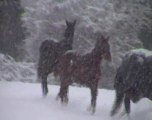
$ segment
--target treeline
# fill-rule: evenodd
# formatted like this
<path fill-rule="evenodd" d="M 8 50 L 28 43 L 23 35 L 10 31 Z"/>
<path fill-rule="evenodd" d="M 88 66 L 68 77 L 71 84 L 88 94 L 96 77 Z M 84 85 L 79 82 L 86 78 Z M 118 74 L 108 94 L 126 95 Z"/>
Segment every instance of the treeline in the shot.
<path fill-rule="evenodd" d="M 62 10 L 61 8 L 57 8 L 57 6 L 53 8 L 52 4 L 49 6 L 42 1 L 37 1 L 47 8 L 48 7 L 48 11 L 39 11 L 44 7 L 38 6 L 37 8 L 29 9 L 25 10 L 26 14 L 23 18 L 28 18 L 28 19 L 24 25 L 25 26 L 27 27 L 28 31 L 28 36 L 25 36 L 25 33 L 26 31 L 22 24 L 23 24 L 22 20 L 22 16 L 24 13 L 23 7 L 21 5 L 22 0 L 0 0 L 0 53 L 8 54 L 9 55 L 13 57 L 17 60 L 23 60 L 27 51 L 35 55 L 35 50 L 37 54 L 37 51 L 39 50 L 35 49 L 37 45 L 35 41 L 38 41 L 41 37 L 41 41 L 45 38 L 46 34 L 53 35 L 57 34 L 50 30 L 52 26 L 53 31 L 55 27 L 50 25 L 54 25 L 50 22 L 53 21 L 61 21 L 61 18 L 65 19 L 63 15 L 59 10 L 60 10 L 65 14 L 72 15 L 75 13 L 73 13 L 69 10 L 64 11 L 64 9 Z M 127 36 L 130 39 L 128 36 L 132 36 L 134 35 L 129 33 L 136 30 L 132 30 L 134 29 L 138 29 L 138 36 L 144 47 L 148 49 L 152 50 L 152 16 L 151 12 L 145 12 L 149 10 L 145 8 L 152 8 L 152 1 L 150 0 L 133 0 L 135 1 L 129 0 L 128 1 L 122 0 L 118 0 L 113 3 L 109 0 L 108 2 L 114 4 L 115 4 L 115 11 L 116 9 L 115 15 L 121 16 L 123 14 L 127 16 L 127 17 L 121 20 L 120 21 L 112 22 L 114 23 L 112 27 L 114 27 L 110 30 L 112 37 L 112 39 L 118 39 L 119 42 L 118 47 L 113 47 L 118 49 L 119 45 L 125 46 L 121 44 L 129 44 L 128 40 L 123 39 Z M 81 17 L 81 13 L 89 15 L 94 15 L 93 11 L 98 9 L 91 8 L 95 9 L 94 10 L 88 9 L 89 8 L 84 9 L 83 8 L 84 2 L 88 3 L 86 2 L 88 1 L 78 1 L 81 5 L 77 6 L 71 3 L 74 7 L 73 10 L 77 10 L 75 11 L 80 13 L 79 19 Z M 92 25 L 99 24 L 97 27 L 101 24 L 101 29 L 106 28 L 110 25 L 106 24 L 103 19 L 102 16 L 98 16 L 102 19 L 99 20 L 92 16 L 88 17 L 88 18 L 90 22 L 91 20 Z M 80 32 L 78 40 L 82 38 L 83 40 L 77 42 L 80 42 L 75 44 L 78 44 L 84 42 L 84 43 L 88 40 L 90 36 L 87 37 L 85 33 L 83 35 L 84 30 L 86 29 L 80 27 L 83 26 L 83 21 L 85 25 L 85 21 L 82 16 L 82 25 L 79 26 L 79 29 L 76 34 L 77 34 L 79 30 Z M 141 19 L 142 18 L 144 18 L 142 22 L 146 21 L 144 22 L 147 23 L 147 17 L 146 19 L 143 17 L 148 16 L 149 20 L 147 25 L 140 23 Z M 50 13 L 50 18 L 45 15 L 46 13 Z M 89 13 L 85 12 L 86 9 L 90 10 L 91 12 Z M 114 18 L 110 17 L 108 18 L 112 20 L 109 23 L 113 20 L 117 20 Z M 141 9 L 139 5 L 143 6 L 147 6 L 146 7 Z M 105 8 L 105 15 L 109 8 Z M 86 32 L 88 33 L 91 30 L 87 28 Z M 117 53 L 122 50 L 115 50 L 115 53 Z M 144 27 L 137 28 L 140 24 Z M 61 3 L 67 1 L 65 0 L 58 2 Z M 112 43 L 112 44 L 116 44 L 117 40 L 113 40 L 116 43 Z M 84 10 L 85 11 L 79 11 L 79 9 L 83 9 Z M 27 0 L 23 0 L 25 4 Z M 54 11 L 56 12 L 51 12 L 55 9 L 58 9 Z M 53 3 L 57 3 L 57 1 L 51 3 L 55 4 Z M 136 26 L 135 23 L 137 23 L 140 22 Z M 26 40 L 24 44 L 24 42 L 25 38 L 26 37 Z M 45 1 L 49 3 L 49 0 Z M 36 7 L 36 4 L 32 6 Z M 36 28 L 37 26 L 39 27 L 40 25 L 40 28 Z M 30 4 L 29 0 L 27 3 Z M 93 2 L 94 1 L 90 1 L 90 3 Z M 129 20 L 127 22 L 126 18 Z M 95 29 L 92 26 L 91 28 Z M 30 48 L 33 47 L 33 50 Z M 52 0 L 50 0 L 50 4 Z M 69 6 L 69 8 L 73 8 L 71 7 Z M 105 25 L 103 24 L 101 23 L 105 23 Z M 45 26 L 49 26 L 48 28 Z M 35 33 L 34 31 L 33 29 L 35 29 Z M 124 48 L 126 47 L 122 47 L 120 48 Z M 42 17 L 45 16 L 46 18 Z M 128 50 L 127 46 L 126 49 Z M 57 12 L 59 11 L 60 13 Z M 139 17 L 138 15 L 139 12 Z M 33 40 L 36 39 L 38 40 Z"/>

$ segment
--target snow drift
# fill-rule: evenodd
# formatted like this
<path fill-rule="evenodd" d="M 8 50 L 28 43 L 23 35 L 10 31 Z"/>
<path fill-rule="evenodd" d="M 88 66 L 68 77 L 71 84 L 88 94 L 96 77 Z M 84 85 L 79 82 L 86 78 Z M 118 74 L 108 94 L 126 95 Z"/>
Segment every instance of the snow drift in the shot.
<path fill-rule="evenodd" d="M 36 82 L 36 68 L 35 70 L 36 66 L 34 63 L 22 62 L 17 62 L 11 57 L 7 55 L 1 54 L 0 55 L 0 81 L 4 81 L 2 80 L 9 81 L 15 81 L 30 82 Z"/>

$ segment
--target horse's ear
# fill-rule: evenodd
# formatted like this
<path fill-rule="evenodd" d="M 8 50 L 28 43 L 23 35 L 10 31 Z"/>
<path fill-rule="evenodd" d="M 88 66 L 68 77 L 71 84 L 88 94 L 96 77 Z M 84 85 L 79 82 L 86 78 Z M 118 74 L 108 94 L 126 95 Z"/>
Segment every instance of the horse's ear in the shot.
<path fill-rule="evenodd" d="M 109 41 L 109 36 L 106 38 L 107 42 Z"/>
<path fill-rule="evenodd" d="M 105 37 L 103 36 L 105 35 L 101 34 L 101 40 L 107 42 L 109 41 L 109 36 Z"/>
<path fill-rule="evenodd" d="M 75 25 L 77 21 L 76 18 L 73 22 L 73 25 Z"/>
<path fill-rule="evenodd" d="M 101 39 L 104 40 L 105 39 L 102 33 L 101 35 Z"/>
<path fill-rule="evenodd" d="M 69 26 L 69 23 L 67 19 L 65 21 L 67 26 Z"/>

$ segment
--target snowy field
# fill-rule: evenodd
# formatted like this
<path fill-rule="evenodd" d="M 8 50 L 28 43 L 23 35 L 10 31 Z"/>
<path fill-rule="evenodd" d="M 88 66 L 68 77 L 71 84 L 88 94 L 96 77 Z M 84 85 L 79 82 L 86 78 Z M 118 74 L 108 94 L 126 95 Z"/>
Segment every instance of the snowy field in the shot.
<path fill-rule="evenodd" d="M 59 89 L 59 86 L 50 85 L 49 88 L 49 93 L 47 97 L 43 98 L 41 94 L 41 88 L 40 84 L 25 83 L 17 82 L 9 82 L 1 81 L 0 84 L 0 120 L 127 120 L 127 116 L 121 117 L 118 115 L 114 117 L 113 118 L 109 116 L 110 112 L 114 99 L 114 91 L 111 90 L 99 89 L 98 96 L 96 113 L 92 116 L 87 110 L 88 105 L 89 107 L 90 101 L 90 93 L 89 89 L 85 88 L 70 87 L 69 98 L 69 104 L 66 106 L 61 105 L 60 102 L 55 99 Z M 142 99 L 141 101 L 136 104 L 131 104 L 131 116 L 132 120 L 151 120 L 152 118 L 152 103 L 150 100 L 146 99 Z"/>

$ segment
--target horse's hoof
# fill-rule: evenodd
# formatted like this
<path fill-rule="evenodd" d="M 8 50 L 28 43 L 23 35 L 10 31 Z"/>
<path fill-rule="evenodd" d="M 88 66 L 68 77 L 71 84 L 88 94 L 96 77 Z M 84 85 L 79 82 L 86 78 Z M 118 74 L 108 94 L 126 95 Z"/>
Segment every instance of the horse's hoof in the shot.
<path fill-rule="evenodd" d="M 44 89 L 42 92 L 43 97 L 46 97 L 48 93 L 48 89 Z"/>
<path fill-rule="evenodd" d="M 59 101 L 60 97 L 58 94 L 56 97 L 56 101 Z"/>
<path fill-rule="evenodd" d="M 113 110 L 112 110 L 110 114 L 111 118 L 112 117 L 119 111 Z"/>
<path fill-rule="evenodd" d="M 90 105 L 87 109 L 87 111 L 91 112 L 92 116 L 95 112 L 95 108 L 91 106 Z"/>
<path fill-rule="evenodd" d="M 66 102 L 61 102 L 62 106 L 67 106 L 68 103 Z"/>
<path fill-rule="evenodd" d="M 129 116 L 129 112 L 128 114 L 124 108 L 123 110 L 120 114 L 121 117 L 126 116 L 124 115 Z"/>
<path fill-rule="evenodd" d="M 94 115 L 95 113 L 95 108 L 92 108 L 92 110 L 91 114 Z"/>
<path fill-rule="evenodd" d="M 90 106 L 87 108 L 87 112 L 88 110 L 90 112 L 92 108 L 92 106 Z"/>
<path fill-rule="evenodd" d="M 47 95 L 47 93 L 44 93 L 42 95 L 44 99 Z"/>
<path fill-rule="evenodd" d="M 67 106 L 68 102 L 68 98 L 64 98 L 63 102 L 61 103 L 65 106 Z"/>
<path fill-rule="evenodd" d="M 122 113 L 121 111 L 120 117 L 127 117 L 127 120 L 132 120 L 129 114 L 127 114 L 124 110 Z"/>
<path fill-rule="evenodd" d="M 65 98 L 64 103 L 68 104 L 69 99 L 67 98 Z"/>
<path fill-rule="evenodd" d="M 122 117 L 126 115 L 126 111 L 122 111 L 120 114 L 121 118 Z"/>
<path fill-rule="evenodd" d="M 112 117 L 116 114 L 112 111 L 111 113 L 110 113 L 111 118 Z"/>

